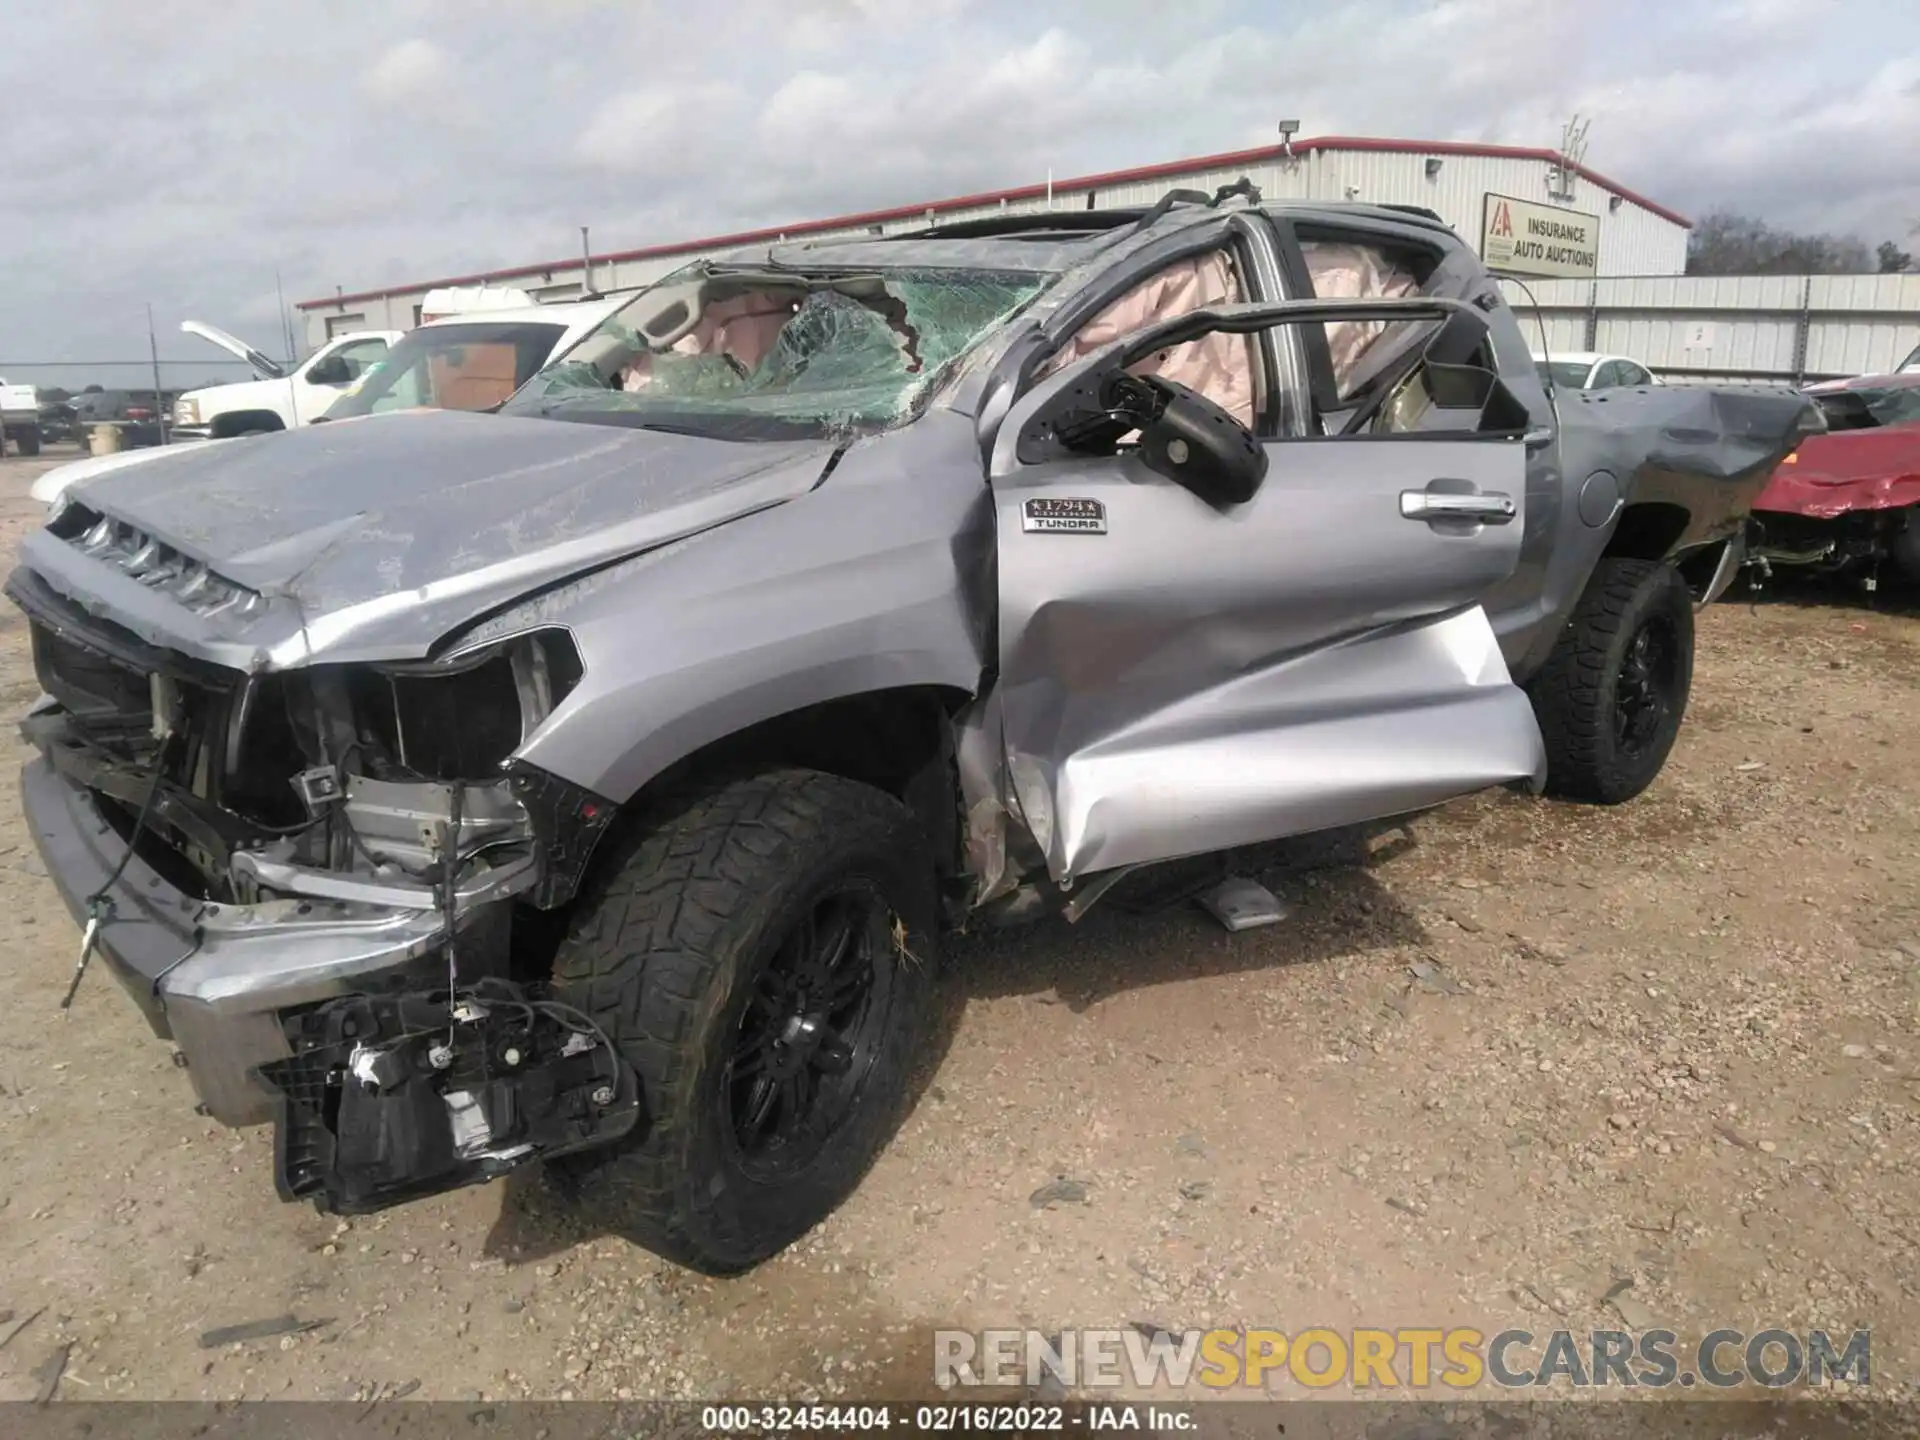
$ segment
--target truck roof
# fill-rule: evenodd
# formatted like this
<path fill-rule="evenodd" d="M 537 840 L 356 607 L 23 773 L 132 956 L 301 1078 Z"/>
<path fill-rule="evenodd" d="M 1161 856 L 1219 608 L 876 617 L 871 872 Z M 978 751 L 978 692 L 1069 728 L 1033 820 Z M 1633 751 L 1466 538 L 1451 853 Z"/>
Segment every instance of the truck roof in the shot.
<path fill-rule="evenodd" d="M 1096 251 L 1127 240 L 1143 241 L 1200 224 L 1219 214 L 1219 206 L 1171 199 L 1152 206 L 1013 214 L 935 225 L 896 234 L 795 241 L 735 249 L 720 257 L 726 264 L 767 263 L 811 267 L 870 266 L 876 268 L 988 268 L 1054 273 L 1070 269 Z M 1275 200 L 1248 207 L 1295 222 L 1337 225 L 1358 220 L 1376 226 L 1415 227 L 1459 243 L 1457 234 L 1435 213 L 1420 207 L 1313 200 Z"/>

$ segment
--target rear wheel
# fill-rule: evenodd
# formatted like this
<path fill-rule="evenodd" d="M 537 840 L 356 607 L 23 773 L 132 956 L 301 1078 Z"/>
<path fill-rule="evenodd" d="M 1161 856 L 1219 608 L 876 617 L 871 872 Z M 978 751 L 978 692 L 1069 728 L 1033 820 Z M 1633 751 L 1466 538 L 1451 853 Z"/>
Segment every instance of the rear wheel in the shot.
<path fill-rule="evenodd" d="M 1690 592 L 1680 574 L 1666 563 L 1608 558 L 1599 563 L 1550 659 L 1528 687 L 1548 753 L 1547 792 L 1562 798 L 1614 805 L 1639 795 L 1661 771 L 1677 736 L 1690 692 L 1693 651 L 1693 612 Z"/>
<path fill-rule="evenodd" d="M 643 1134 L 588 1175 L 583 1196 L 639 1244 L 692 1268 L 719 1275 L 747 1269 L 798 1239 L 846 1199 L 893 1132 L 907 1095 L 907 1078 L 931 1012 L 936 912 L 933 868 L 912 811 L 880 790 L 817 772 L 784 769 L 734 781 L 672 804 L 607 864 L 559 949 L 554 968 L 556 994 L 602 1024 L 640 1078 Z"/>
<path fill-rule="evenodd" d="M 24 458 L 38 457 L 41 451 L 41 435 L 37 428 L 19 430 L 15 436 L 18 453 Z"/>

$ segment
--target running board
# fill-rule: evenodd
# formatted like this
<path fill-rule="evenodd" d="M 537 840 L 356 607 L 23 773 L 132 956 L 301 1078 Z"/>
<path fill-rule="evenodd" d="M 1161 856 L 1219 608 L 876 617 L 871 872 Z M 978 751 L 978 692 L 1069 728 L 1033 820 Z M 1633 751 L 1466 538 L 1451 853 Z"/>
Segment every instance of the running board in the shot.
<path fill-rule="evenodd" d="M 1286 918 L 1286 908 L 1272 892 L 1254 880 L 1241 877 L 1229 877 L 1197 897 L 1198 903 L 1232 934 L 1274 924 Z"/>

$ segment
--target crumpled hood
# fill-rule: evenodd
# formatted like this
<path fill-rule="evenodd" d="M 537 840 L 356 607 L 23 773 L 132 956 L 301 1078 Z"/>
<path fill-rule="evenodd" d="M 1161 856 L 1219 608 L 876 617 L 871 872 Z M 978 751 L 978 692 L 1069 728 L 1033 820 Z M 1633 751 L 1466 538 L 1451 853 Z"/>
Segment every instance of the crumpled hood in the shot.
<path fill-rule="evenodd" d="M 102 456 L 93 456 L 54 467 L 37 477 L 30 490 L 30 498 L 49 505 L 71 487 L 101 475 L 133 466 L 149 463 L 173 453 L 162 447 L 129 449 Z M 226 442 L 206 441 L 196 443 L 213 444 Z"/>
<path fill-rule="evenodd" d="M 201 623 L 182 607 L 174 617 L 160 604 L 168 598 L 43 530 L 28 537 L 21 559 L 59 591 L 155 642 L 226 663 L 252 669 L 315 660 L 410 658 L 467 620 L 556 580 L 805 493 L 817 484 L 834 449 L 832 442 L 739 443 L 600 425 L 442 411 L 371 417 L 366 423 L 319 426 L 218 446 L 188 447 L 123 473 L 106 473 L 72 488 L 74 503 L 129 525 L 269 602 L 244 618 L 231 614 Z"/>

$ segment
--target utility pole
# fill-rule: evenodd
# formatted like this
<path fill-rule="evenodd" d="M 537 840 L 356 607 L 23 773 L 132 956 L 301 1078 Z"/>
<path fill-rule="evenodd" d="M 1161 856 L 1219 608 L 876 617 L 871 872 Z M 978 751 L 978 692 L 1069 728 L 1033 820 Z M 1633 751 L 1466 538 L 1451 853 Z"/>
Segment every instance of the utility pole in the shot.
<path fill-rule="evenodd" d="M 160 364 L 158 357 L 152 304 L 148 301 L 146 309 L 155 402 L 160 434 L 160 442 L 163 446 L 169 443 L 171 411 L 162 389 Z"/>
<path fill-rule="evenodd" d="M 596 293 L 593 286 L 592 267 L 589 238 L 589 226 L 579 226 L 581 236 L 583 268 L 582 277 L 582 298 L 588 298 Z"/>
<path fill-rule="evenodd" d="M 294 365 L 294 343 L 291 319 L 284 298 L 284 290 L 280 271 L 276 267 L 276 293 L 284 355 L 289 369 Z"/>

